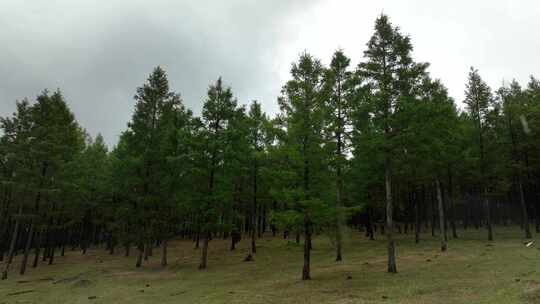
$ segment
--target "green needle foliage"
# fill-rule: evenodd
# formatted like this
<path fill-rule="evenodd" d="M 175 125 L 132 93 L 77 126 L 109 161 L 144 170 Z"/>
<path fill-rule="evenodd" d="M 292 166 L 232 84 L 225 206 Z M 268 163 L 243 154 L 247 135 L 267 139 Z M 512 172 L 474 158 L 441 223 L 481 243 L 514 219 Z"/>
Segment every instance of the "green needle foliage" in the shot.
<path fill-rule="evenodd" d="M 212 268 L 218 260 L 210 240 L 218 238 L 230 240 L 230 251 L 243 239 L 250 240 L 244 261 L 260 263 L 257 253 L 268 249 L 259 239 L 269 236 L 283 238 L 291 246 L 302 246 L 302 280 L 309 280 L 321 257 L 312 260 L 312 237 L 324 233 L 335 247 L 335 262 L 348 259 L 354 232 L 361 231 L 370 241 L 383 236 L 387 241 L 386 272 L 397 273 L 396 234 L 410 234 L 418 244 L 431 232 L 442 252 L 453 249 L 452 240 L 462 236 L 458 230 L 484 227 L 493 242 L 496 226 L 519 223 L 527 240 L 540 230 L 540 206 L 537 200 L 540 178 L 540 81 L 533 77 L 523 87 L 516 80 L 494 91 L 482 79 L 478 70 L 471 68 L 465 86 L 463 106 L 456 104 L 441 80 L 430 77 L 427 63 L 414 61 L 412 39 L 382 15 L 378 17 L 359 64 L 354 67 L 343 49 L 336 50 L 326 65 L 305 50 L 291 66 L 290 78 L 283 86 L 277 101 L 279 112 L 272 116 L 263 111 L 269 102 L 238 100 L 220 77 L 209 86 L 198 116 L 184 105 L 180 94 L 171 89 L 165 70 L 157 66 L 135 92 L 133 115 L 114 147 L 108 147 L 100 134 L 93 139 L 80 127 L 61 92 L 44 91 L 34 100 L 19 100 L 14 114 L 0 118 L 0 255 L 2 278 L 6 280 L 16 261 L 21 275 L 44 262 L 51 264 L 67 250 L 80 250 L 83 255 L 90 249 L 104 248 L 112 256 L 120 251 L 138 267 L 159 255 L 162 268 L 168 266 L 169 241 L 179 238 L 192 239 L 200 269 Z M 178 264 L 185 260 L 174 256 Z"/>

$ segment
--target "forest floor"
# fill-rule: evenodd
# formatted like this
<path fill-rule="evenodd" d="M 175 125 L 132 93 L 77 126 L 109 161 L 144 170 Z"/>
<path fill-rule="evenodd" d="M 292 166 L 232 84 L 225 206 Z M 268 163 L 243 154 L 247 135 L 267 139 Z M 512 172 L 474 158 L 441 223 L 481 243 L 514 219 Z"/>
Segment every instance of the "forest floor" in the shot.
<path fill-rule="evenodd" d="M 66 303 L 228 303 L 296 303 L 530 303 L 540 303 L 540 242 L 526 248 L 520 229 L 496 227 L 494 242 L 486 242 L 484 230 L 459 231 L 460 239 L 450 239 L 448 251 L 441 254 L 437 239 L 425 233 L 420 244 L 414 244 L 413 235 L 397 235 L 398 274 L 386 274 L 386 247 L 384 236 L 376 235 L 377 241 L 367 241 L 361 233 L 353 231 L 345 243 L 343 262 L 334 263 L 334 249 L 328 237 L 320 236 L 314 239 L 312 262 L 312 281 L 301 281 L 302 246 L 268 235 L 258 241 L 258 247 L 254 262 L 242 262 L 247 250 L 248 240 L 241 241 L 235 251 L 228 251 L 229 241 L 215 240 L 210 242 L 208 270 L 198 271 L 199 253 L 190 241 L 170 241 L 169 266 L 163 270 L 159 265 L 159 249 L 154 250 L 154 256 L 139 269 L 135 269 L 135 256 L 126 258 L 121 251 L 114 255 L 108 255 L 103 248 L 91 250 L 83 257 L 79 251 L 67 251 L 65 257 L 57 257 L 54 265 L 40 265 L 37 269 L 30 268 L 25 276 L 18 275 L 19 258 L 16 258 L 8 280 L 0 282 L 0 304 L 23 303 L 55 304 Z"/>

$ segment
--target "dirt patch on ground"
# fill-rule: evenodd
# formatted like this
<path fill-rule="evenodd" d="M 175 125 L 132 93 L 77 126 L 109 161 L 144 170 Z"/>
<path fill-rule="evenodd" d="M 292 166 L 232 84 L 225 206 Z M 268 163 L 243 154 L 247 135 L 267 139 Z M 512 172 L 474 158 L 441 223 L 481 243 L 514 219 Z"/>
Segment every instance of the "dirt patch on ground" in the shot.
<path fill-rule="evenodd" d="M 91 281 L 86 279 L 82 279 L 77 281 L 73 284 L 74 287 L 83 288 L 89 287 L 95 284 Z"/>
<path fill-rule="evenodd" d="M 524 297 L 528 304 L 529 303 L 540 303 L 540 281 L 532 280 L 534 281 L 530 281 L 527 285 L 527 287 L 524 292 Z"/>
<path fill-rule="evenodd" d="M 109 274 L 114 278 L 138 278 L 157 279 L 171 278 L 170 279 L 177 277 L 175 273 L 171 271 L 162 269 L 150 270 L 146 269 L 143 271 L 125 271 L 113 272 Z"/>
<path fill-rule="evenodd" d="M 78 280 L 82 275 L 83 274 L 79 274 L 77 275 L 60 279 L 53 282 L 53 284 L 65 284 L 74 282 Z"/>

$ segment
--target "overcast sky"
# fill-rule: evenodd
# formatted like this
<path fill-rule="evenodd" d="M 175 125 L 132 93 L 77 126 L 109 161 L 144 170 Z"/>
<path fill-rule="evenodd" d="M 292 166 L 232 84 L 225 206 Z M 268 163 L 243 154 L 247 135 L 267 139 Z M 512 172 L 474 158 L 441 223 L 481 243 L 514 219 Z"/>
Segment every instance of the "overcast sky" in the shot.
<path fill-rule="evenodd" d="M 361 60 L 366 43 L 373 32 L 374 19 L 382 12 L 388 14 L 394 24 L 411 36 L 416 60 L 431 62 L 430 71 L 433 77 L 440 78 L 457 101 L 461 102 L 468 69 L 472 65 L 479 69 L 483 78 L 494 88 L 514 78 L 525 84 L 532 73 L 540 77 L 540 2 L 532 0 L 440 1 L 395 1 L 326 0 L 314 1 L 260 0 L 194 1 L 79 0 L 0 0 L 0 116 L 10 115 L 15 110 L 15 101 L 27 97 L 33 100 L 44 89 L 61 89 L 80 123 L 92 135 L 102 133 L 110 146 L 114 145 L 132 115 L 136 87 L 141 85 L 155 66 L 160 65 L 167 71 L 171 88 L 182 95 L 185 103 L 198 114 L 203 102 L 208 85 L 222 75 L 242 104 L 256 99 L 262 102 L 265 110 L 271 114 L 277 111 L 276 99 L 284 82 L 288 79 L 290 65 L 304 49 L 327 64 L 336 48 L 343 48 L 355 65 Z"/>

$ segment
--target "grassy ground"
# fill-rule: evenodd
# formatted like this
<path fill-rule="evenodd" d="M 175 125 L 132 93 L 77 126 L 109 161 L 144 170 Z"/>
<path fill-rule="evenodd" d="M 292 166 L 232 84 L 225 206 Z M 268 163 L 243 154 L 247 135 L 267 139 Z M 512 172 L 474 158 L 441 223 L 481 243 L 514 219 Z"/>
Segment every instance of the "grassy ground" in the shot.
<path fill-rule="evenodd" d="M 540 244 L 524 247 L 521 230 L 498 227 L 495 232 L 496 242 L 485 242 L 485 231 L 460 231 L 460 240 L 450 240 L 448 253 L 439 253 L 437 240 L 426 234 L 420 245 L 415 245 L 411 235 L 398 235 L 398 274 L 385 273 L 386 262 L 384 237 L 378 235 L 376 241 L 369 241 L 357 232 L 352 232 L 346 243 L 343 263 L 334 263 L 334 250 L 328 238 L 322 236 L 315 238 L 312 262 L 312 281 L 301 281 L 302 247 L 270 236 L 258 241 L 259 247 L 254 262 L 242 262 L 248 241 L 242 241 L 235 252 L 228 251 L 229 242 L 214 240 L 210 243 L 209 268 L 204 271 L 197 271 L 199 253 L 188 240 L 171 242 L 169 265 L 165 270 L 160 267 L 158 252 L 140 269 L 134 269 L 135 257 L 124 258 L 121 253 L 110 257 L 103 249 L 92 250 L 84 257 L 78 252 L 67 252 L 66 256 L 56 259 L 56 265 L 41 265 L 36 269 L 30 268 L 26 276 L 17 275 L 18 259 L 16 259 L 9 280 L 0 282 L 0 304 L 15 303 L 57 304 L 62 303 L 250 303 L 497 303 L 540 303 Z"/>

